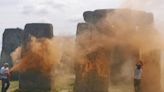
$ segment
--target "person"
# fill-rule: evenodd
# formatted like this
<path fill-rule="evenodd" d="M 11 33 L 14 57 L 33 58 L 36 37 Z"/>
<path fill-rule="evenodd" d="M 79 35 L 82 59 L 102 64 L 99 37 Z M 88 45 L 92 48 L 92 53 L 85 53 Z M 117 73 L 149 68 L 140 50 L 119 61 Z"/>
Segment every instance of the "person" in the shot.
<path fill-rule="evenodd" d="M 9 81 L 10 74 L 9 67 L 8 63 L 4 63 L 4 64 L 0 71 L 1 75 L 2 85 L 1 92 L 7 92 L 8 89 L 10 85 L 10 79 Z"/>
<path fill-rule="evenodd" d="M 141 82 L 142 72 L 142 68 L 143 64 L 142 61 L 138 61 L 140 62 L 137 62 L 134 75 L 134 84 L 135 92 L 141 92 Z"/>

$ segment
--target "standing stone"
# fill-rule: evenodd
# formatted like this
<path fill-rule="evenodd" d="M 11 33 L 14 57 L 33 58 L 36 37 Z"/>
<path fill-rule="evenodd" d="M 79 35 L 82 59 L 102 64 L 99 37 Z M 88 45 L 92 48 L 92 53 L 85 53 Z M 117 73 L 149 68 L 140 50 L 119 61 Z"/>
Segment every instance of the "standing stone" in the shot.
<path fill-rule="evenodd" d="M 83 33 L 84 32 L 85 33 L 89 33 L 87 32 L 91 29 L 90 28 L 89 24 L 85 23 L 79 23 L 77 26 L 77 30 L 76 35 L 79 35 Z"/>
<path fill-rule="evenodd" d="M 16 28 L 9 28 L 5 29 L 5 30 L 3 34 L 2 50 L 1 55 L 1 65 L 4 63 L 9 63 L 9 67 L 13 67 L 14 63 L 12 60 L 11 53 L 17 49 L 15 48 L 19 48 L 17 47 L 21 46 L 23 36 L 23 32 L 22 29 Z M 13 80 L 17 80 L 18 78 L 18 74 L 14 74 L 12 77 Z"/>
<path fill-rule="evenodd" d="M 28 70 L 24 72 L 23 71 L 20 75 L 20 89 L 23 90 L 42 90 L 47 91 L 51 89 L 51 79 L 47 76 L 45 76 L 40 70 L 42 69 L 37 69 L 39 70 Z M 33 23 L 29 24 L 26 24 L 24 31 L 25 31 L 24 38 L 23 37 L 23 42 L 22 55 L 29 49 L 31 49 L 27 47 L 29 42 L 30 42 L 31 35 L 32 36 L 38 38 L 47 38 L 51 39 L 53 36 L 53 28 L 52 24 L 42 23 Z"/>
<path fill-rule="evenodd" d="M 94 24 L 98 22 L 102 19 L 106 17 L 108 15 L 106 14 L 115 10 L 113 9 L 108 9 L 110 10 L 106 9 L 101 9 L 103 10 L 88 11 L 84 12 L 83 15 L 85 22 Z"/>
<path fill-rule="evenodd" d="M 9 66 L 12 67 L 13 66 L 13 62 L 10 55 L 16 48 L 20 46 L 22 41 L 23 31 L 21 29 L 17 28 L 16 29 L 14 28 L 8 28 L 7 30 L 6 28 L 3 34 L 3 39 L 2 48 L 1 59 L 1 63 L 5 63 L 5 62 L 9 63 Z"/>
<path fill-rule="evenodd" d="M 29 41 L 31 36 L 33 36 L 37 38 L 47 38 L 51 39 L 53 36 L 53 26 L 51 24 L 41 23 L 32 23 L 30 24 L 26 24 L 25 29 L 24 28 L 25 32 L 23 42 L 23 46 L 28 46 L 27 45 L 28 41 Z M 25 48 L 27 47 L 23 47 Z"/>
<path fill-rule="evenodd" d="M 104 67 L 108 67 L 109 66 L 107 56 L 106 57 L 107 50 L 103 50 L 105 49 L 100 47 L 97 48 L 92 51 L 87 52 L 87 49 L 93 46 L 92 41 L 94 40 L 93 33 L 95 30 L 94 26 L 88 23 L 79 23 L 77 29 L 77 37 L 76 41 L 77 51 L 81 53 L 79 54 L 82 54 L 82 57 L 78 57 L 78 59 L 75 68 L 75 75 L 76 75 L 74 91 L 77 92 L 108 92 L 108 87 L 109 79 L 108 81 L 109 71 L 108 73 L 109 68 L 106 72 L 105 70 L 105 76 L 104 74 L 104 70 L 103 72 L 99 71 L 98 67 L 95 66 L 95 63 L 96 65 L 99 61 L 101 57 L 102 58 L 105 60 L 101 62 L 104 62 Z M 92 69 L 87 69 L 88 64 L 91 68 L 92 66 Z M 81 63 L 79 62 L 83 62 L 83 64 Z M 102 68 L 104 69 L 103 66 Z M 79 60 L 81 61 L 78 61 Z"/>
<path fill-rule="evenodd" d="M 141 57 L 143 61 L 144 65 L 143 68 L 144 66 L 143 72 L 144 74 L 142 83 L 143 89 L 142 88 L 143 92 L 161 92 L 161 79 L 160 77 L 161 73 L 160 68 L 161 70 L 160 65 L 160 61 L 159 63 L 160 59 L 160 50 L 155 50 L 147 53 L 145 53 L 141 55 L 143 57 Z"/>
<path fill-rule="evenodd" d="M 160 71 L 159 54 L 156 54 L 160 51 L 158 51 L 155 53 L 147 53 L 146 56 L 148 55 L 148 57 L 147 57 L 140 55 L 140 48 L 130 47 L 130 45 L 126 43 L 126 41 L 122 41 L 125 43 L 118 44 L 120 43 L 111 43 L 113 46 L 113 48 L 109 47 L 111 55 L 111 59 L 109 60 L 111 64 L 110 71 L 110 77 L 108 77 L 111 81 L 113 83 L 117 85 L 117 84 L 124 83 L 124 84 L 128 82 L 129 81 L 122 81 L 124 80 L 128 80 L 132 83 L 130 84 L 132 87 L 130 88 L 133 88 L 133 81 L 131 78 L 133 76 L 135 63 L 138 60 L 142 59 L 145 64 L 146 64 L 144 68 L 145 71 L 143 71 L 144 78 L 142 80 L 142 87 L 145 92 L 153 92 L 155 91 L 160 92 Z M 118 35 L 121 33 L 123 36 L 122 40 L 126 37 L 130 37 L 131 34 L 135 34 L 139 32 L 143 32 L 145 35 L 146 31 L 149 35 L 149 32 L 155 32 L 153 14 L 142 11 L 138 11 L 125 9 L 101 9 L 103 10 L 88 11 L 84 12 L 83 16 L 86 23 L 87 24 L 82 24 L 78 25 L 78 29 L 80 29 L 81 28 L 81 34 L 84 30 L 88 28 L 88 24 L 93 26 L 100 34 L 105 34 L 103 35 L 109 36 L 109 39 Z M 131 67 L 126 69 L 128 70 L 131 69 L 129 73 L 131 75 L 127 76 L 126 74 L 127 79 L 123 79 L 125 78 L 125 73 L 124 75 L 125 71 L 121 68 L 125 66 L 128 67 Z M 83 89 L 87 88 L 86 89 L 92 88 L 93 87 L 89 87 L 77 86 L 75 84 L 75 88 L 79 88 L 83 91 L 74 91 L 77 92 L 84 92 L 87 91 Z M 151 69 L 147 68 L 151 66 L 154 72 L 153 73 L 149 72 L 145 72 Z M 78 78 L 78 70 L 76 73 L 76 81 L 81 80 L 79 79 Z M 91 35 L 89 39 L 93 38 L 95 35 Z M 86 83 L 84 81 L 78 84 L 80 85 L 80 84 L 84 85 L 83 83 Z M 77 39 L 78 37 L 78 33 L 80 33 L 77 29 Z M 90 31 L 88 33 L 92 30 L 89 28 L 90 29 L 84 31 Z M 92 43 L 91 42 L 92 45 L 87 47 L 89 48 L 94 44 Z M 149 80 L 153 80 L 150 84 Z M 155 55 L 152 58 L 151 55 Z M 147 58 L 151 59 L 153 60 L 148 60 Z M 74 82 L 77 84 L 79 83 L 78 82 Z M 129 62 L 129 61 L 133 61 L 134 62 Z M 89 33 L 93 34 L 93 32 Z M 148 61 L 153 61 L 153 64 L 152 62 Z M 91 92 L 95 92 L 97 91 L 93 91 Z M 92 75 L 91 73 L 90 78 Z M 155 83 L 154 84 L 154 85 L 151 84 Z"/>

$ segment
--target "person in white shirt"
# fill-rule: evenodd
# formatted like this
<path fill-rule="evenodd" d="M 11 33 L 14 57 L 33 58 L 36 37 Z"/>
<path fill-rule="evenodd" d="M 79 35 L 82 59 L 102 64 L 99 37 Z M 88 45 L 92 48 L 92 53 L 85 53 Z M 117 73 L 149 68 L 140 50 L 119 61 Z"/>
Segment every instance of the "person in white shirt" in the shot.
<path fill-rule="evenodd" d="M 141 92 L 141 84 L 142 72 L 142 68 L 143 64 L 142 61 L 139 61 L 136 65 L 134 76 L 134 84 L 135 92 Z"/>
<path fill-rule="evenodd" d="M 8 89 L 10 85 L 10 80 L 9 79 L 10 73 L 9 69 L 8 65 L 9 67 L 8 63 L 4 63 L 3 67 L 1 68 L 0 72 L 2 83 L 2 87 L 1 92 L 7 92 L 7 88 Z"/>

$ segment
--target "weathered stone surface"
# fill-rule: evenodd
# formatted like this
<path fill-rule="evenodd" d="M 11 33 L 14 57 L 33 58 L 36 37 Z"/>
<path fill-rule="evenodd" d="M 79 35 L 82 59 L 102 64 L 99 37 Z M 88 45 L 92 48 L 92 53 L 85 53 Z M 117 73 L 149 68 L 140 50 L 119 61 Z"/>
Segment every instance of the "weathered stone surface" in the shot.
<path fill-rule="evenodd" d="M 16 28 L 8 28 L 7 30 L 6 28 L 3 34 L 3 41 L 2 46 L 1 59 L 1 63 L 5 63 L 5 62 L 9 63 L 9 66 L 12 67 L 13 66 L 13 62 L 10 54 L 18 47 L 21 45 L 23 36 L 23 32 L 22 29 Z"/>
<path fill-rule="evenodd" d="M 25 38 L 29 38 L 29 34 L 30 35 L 34 36 L 38 38 L 42 37 L 51 38 L 53 37 L 53 28 L 52 24 L 44 23 L 32 23 L 30 24 L 26 24 L 25 29 Z"/>
<path fill-rule="evenodd" d="M 104 18 L 113 16 L 116 17 L 123 19 L 125 19 L 126 22 L 126 18 L 127 19 L 133 20 L 133 23 L 136 23 L 136 25 L 140 25 L 140 26 L 144 24 L 144 25 L 148 24 L 153 23 L 154 20 L 153 15 L 152 13 L 148 13 L 143 11 L 138 11 L 126 9 L 102 9 L 98 10 L 92 11 L 87 11 L 83 13 L 84 20 L 89 23 L 93 23 L 94 24 L 98 22 L 102 19 Z M 130 19 L 131 18 L 133 19 Z"/>
<path fill-rule="evenodd" d="M 93 26 L 91 24 L 87 23 L 79 23 L 77 27 L 77 34 L 76 43 L 77 43 L 76 47 L 79 49 L 84 49 L 85 50 L 89 48 L 87 48 L 91 43 L 91 38 L 92 40 L 91 36 L 92 38 L 91 34 L 92 36 Z"/>
<path fill-rule="evenodd" d="M 75 73 L 76 77 L 75 81 L 74 92 L 108 92 L 108 87 L 109 82 L 108 77 L 101 76 L 101 75 L 96 67 L 92 66 L 93 65 L 99 62 L 100 61 L 98 61 L 100 57 L 104 57 L 104 61 L 101 62 L 104 62 L 105 66 L 109 66 L 109 64 L 107 62 L 106 55 L 108 54 L 102 55 L 102 53 L 108 53 L 107 50 L 100 49 L 98 48 L 90 52 L 86 52 L 88 48 L 92 47 L 93 43 L 92 45 L 91 42 L 94 38 L 92 38 L 92 33 L 95 30 L 91 24 L 85 23 L 79 23 L 77 29 L 77 39 L 76 41 L 77 51 L 83 54 L 84 54 L 84 56 L 83 58 L 79 57 L 75 66 Z M 86 69 L 88 64 L 92 64 L 91 65 L 93 69 L 86 71 L 84 70 Z M 85 64 L 80 64 L 78 60 L 83 60 L 81 61 Z M 106 76 L 109 76 L 108 72 Z"/>
<path fill-rule="evenodd" d="M 143 92 L 161 92 L 161 73 L 160 68 L 161 70 L 160 63 L 160 55 L 161 57 L 160 53 L 161 54 L 160 50 L 155 50 L 153 51 L 152 51 L 148 53 L 144 53 L 141 58 L 143 59 L 144 66 L 142 67 L 144 67 L 143 72 L 143 77 L 142 82 Z"/>
<path fill-rule="evenodd" d="M 53 36 L 53 28 L 52 24 L 44 23 L 32 23 L 30 24 L 26 24 L 24 31 L 25 31 L 23 41 L 23 46 L 27 46 L 27 44 L 31 36 L 33 36 L 37 38 L 43 38 L 41 37 L 48 38 L 52 38 Z"/>
<path fill-rule="evenodd" d="M 13 59 L 12 61 L 11 53 L 17 48 L 20 46 L 21 46 L 22 41 L 23 37 L 23 30 L 18 28 L 9 28 L 5 29 L 5 30 L 3 34 L 3 41 L 2 45 L 1 60 L 1 65 L 3 65 L 3 63 L 7 63 L 5 62 L 9 63 L 9 67 L 12 67 L 14 64 Z M 13 73 L 12 76 L 12 80 L 18 80 L 18 75 L 17 73 Z"/>
<path fill-rule="evenodd" d="M 84 57 L 86 61 L 83 62 L 86 64 L 79 64 L 77 63 L 75 67 L 75 71 L 76 77 L 75 81 L 74 92 L 108 92 L 109 81 L 108 77 L 109 75 L 109 71 L 108 74 L 107 72 L 105 77 L 100 75 L 96 67 L 92 66 L 92 65 L 96 64 L 98 59 L 100 58 L 97 58 L 101 56 L 97 56 L 103 54 L 101 53 L 106 53 L 102 50 L 95 49 L 97 50 L 94 52 L 89 53 Z M 93 69 L 86 71 L 84 70 L 86 69 L 88 64 L 91 64 L 91 66 Z M 105 61 L 101 61 L 104 62 L 105 66 L 105 67 L 109 65 L 108 63 L 107 65 L 107 58 Z"/>
<path fill-rule="evenodd" d="M 84 19 L 86 22 L 95 24 L 96 23 L 101 19 L 106 17 L 108 15 L 106 14 L 115 10 L 113 9 L 108 9 L 110 10 L 104 9 L 101 10 L 89 11 L 84 12 L 83 15 Z"/>
<path fill-rule="evenodd" d="M 22 72 L 20 75 L 20 89 L 23 90 L 32 90 L 30 89 L 39 90 L 37 89 L 42 90 L 50 90 L 51 88 L 51 78 L 48 78 L 50 77 L 44 75 L 43 72 L 39 71 L 42 69 L 37 69 L 39 70 L 27 70 L 26 72 Z M 29 42 L 30 42 L 31 35 L 32 36 L 38 38 L 49 38 L 49 39 L 53 37 L 53 28 L 52 24 L 42 23 L 32 23 L 30 24 L 26 24 L 24 31 L 25 31 L 23 42 L 22 55 L 29 49 L 31 49 L 27 47 Z"/>
<path fill-rule="evenodd" d="M 88 32 L 90 28 L 89 24 L 85 23 L 79 23 L 77 26 L 77 30 L 76 35 L 79 35 L 83 33 L 84 32 Z"/>

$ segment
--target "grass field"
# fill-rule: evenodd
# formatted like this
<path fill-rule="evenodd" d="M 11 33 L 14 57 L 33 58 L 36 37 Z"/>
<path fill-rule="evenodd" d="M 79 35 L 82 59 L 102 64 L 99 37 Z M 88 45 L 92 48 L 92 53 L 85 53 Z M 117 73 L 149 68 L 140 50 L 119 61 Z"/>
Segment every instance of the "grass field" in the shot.
<path fill-rule="evenodd" d="M 18 90 L 19 86 L 19 82 L 17 81 L 11 81 L 11 82 L 8 92 L 16 92 L 14 91 Z M 1 88 L 1 82 L 0 84 L 0 88 Z M 2 89 L 0 89 L 0 90 L 1 90 Z"/>
<path fill-rule="evenodd" d="M 72 79 L 67 79 L 70 77 L 62 77 L 62 78 L 58 76 L 56 77 L 56 81 L 54 87 L 54 88 L 56 91 L 54 92 L 72 92 L 73 90 L 73 86 L 74 80 Z M 19 91 L 19 81 L 12 81 L 9 83 L 11 83 L 9 88 L 8 91 L 9 92 L 25 92 L 23 91 Z M 1 81 L 0 83 L 0 92 L 1 92 Z M 40 90 L 38 91 L 36 92 L 44 92 Z M 30 91 L 28 92 L 32 92 L 34 91 Z"/>
<path fill-rule="evenodd" d="M 74 82 L 73 78 L 65 77 L 66 78 L 61 77 L 63 78 L 59 77 L 56 77 L 56 79 L 57 79 L 55 84 L 54 87 L 55 91 L 51 91 L 54 92 L 73 92 L 73 88 Z M 110 85 L 109 90 L 109 92 L 134 92 L 133 90 L 133 86 L 128 84 L 128 85 L 121 84 L 117 86 L 114 86 Z M 11 81 L 11 84 L 9 89 L 8 92 L 23 92 L 25 91 L 21 91 L 17 90 L 19 89 L 19 82 L 17 81 Z M 44 92 L 40 90 L 36 91 L 27 91 L 30 92 Z M 1 88 L 1 84 L 0 82 L 0 86 Z"/>
<path fill-rule="evenodd" d="M 60 77 L 62 76 L 56 76 L 55 84 L 54 87 L 57 92 L 73 92 L 74 78 L 75 77 L 71 76 L 66 75 L 64 76 Z"/>

